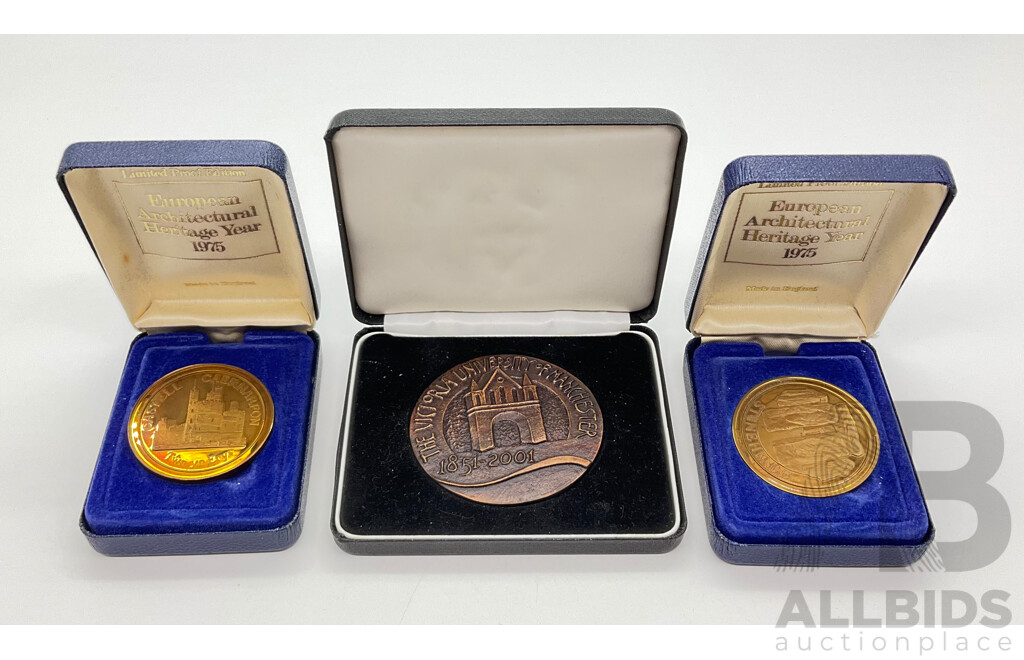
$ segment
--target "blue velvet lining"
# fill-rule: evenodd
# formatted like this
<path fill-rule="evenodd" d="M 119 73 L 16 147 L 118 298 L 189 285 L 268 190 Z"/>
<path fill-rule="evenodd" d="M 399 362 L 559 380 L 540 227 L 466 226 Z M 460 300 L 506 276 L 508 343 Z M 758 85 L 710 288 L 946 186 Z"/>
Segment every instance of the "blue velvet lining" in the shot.
<path fill-rule="evenodd" d="M 292 521 L 299 508 L 308 432 L 309 411 L 313 395 L 316 349 L 313 339 L 300 331 L 254 331 L 246 333 L 242 342 L 214 344 L 202 333 L 182 332 L 143 336 L 134 342 L 130 350 L 83 511 L 90 530 L 101 535 L 217 532 L 276 529 Z M 274 424 L 268 440 L 259 453 L 244 466 L 221 477 L 201 482 L 177 482 L 152 473 L 136 460 L 127 442 L 126 421 L 137 398 L 157 379 L 173 370 L 196 363 L 223 363 L 243 368 L 259 378 L 268 388 L 275 406 Z"/>
<path fill-rule="evenodd" d="M 857 342 L 804 343 L 796 355 L 765 355 L 758 343 L 708 342 L 695 348 L 691 364 L 710 499 L 717 525 L 722 533 L 738 543 L 804 545 L 815 544 L 891 545 L 920 543 L 929 531 L 929 517 L 910 457 L 878 361 L 870 346 Z M 783 492 L 760 479 L 745 463 L 735 447 L 732 432 L 733 413 L 743 395 L 759 383 L 780 376 L 803 376 L 821 379 L 848 391 L 864 405 L 876 423 L 880 437 L 880 453 L 876 468 L 865 482 L 848 493 L 832 497 L 810 498 Z"/>

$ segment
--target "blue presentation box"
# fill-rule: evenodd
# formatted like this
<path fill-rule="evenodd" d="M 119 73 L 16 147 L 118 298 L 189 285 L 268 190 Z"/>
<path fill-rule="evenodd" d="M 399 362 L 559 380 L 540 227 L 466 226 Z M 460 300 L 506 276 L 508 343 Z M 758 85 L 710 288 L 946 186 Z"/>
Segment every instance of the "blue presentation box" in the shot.
<path fill-rule="evenodd" d="M 132 324 L 141 331 L 130 346 L 80 520 L 80 528 L 96 551 L 109 555 L 161 555 L 273 551 L 290 547 L 300 534 L 315 407 L 319 341 L 313 329 L 318 314 L 315 276 L 308 255 L 296 194 L 284 151 L 267 141 L 86 142 L 73 144 L 66 150 L 56 178 Z M 154 381 L 179 368 L 204 363 L 235 365 L 256 376 L 267 387 L 274 404 L 274 424 L 264 447 L 246 464 L 221 476 L 199 481 L 176 481 L 150 471 L 134 457 L 127 434 L 128 419 L 136 400 Z"/>
<path fill-rule="evenodd" d="M 685 380 L 708 531 L 713 549 L 724 560 L 740 564 L 812 566 L 891 566 L 911 564 L 923 555 L 934 537 L 934 529 L 876 352 L 868 341 L 956 193 L 948 164 L 933 156 L 879 156 L 757 156 L 737 159 L 725 169 L 700 251 L 687 302 L 688 327 L 695 336 L 686 349 Z M 733 420 L 742 397 L 762 382 L 788 376 L 818 379 L 843 389 L 861 403 L 873 419 L 879 438 L 878 460 L 867 479 L 849 491 L 818 498 L 787 492 L 764 480 L 743 460 L 734 437 Z M 814 459 L 808 478 L 819 479 L 821 466 L 849 464 L 860 449 L 856 443 L 843 449 L 816 443 L 819 436 L 808 430 L 794 450 Z M 785 461 L 767 451 L 765 463 Z"/>

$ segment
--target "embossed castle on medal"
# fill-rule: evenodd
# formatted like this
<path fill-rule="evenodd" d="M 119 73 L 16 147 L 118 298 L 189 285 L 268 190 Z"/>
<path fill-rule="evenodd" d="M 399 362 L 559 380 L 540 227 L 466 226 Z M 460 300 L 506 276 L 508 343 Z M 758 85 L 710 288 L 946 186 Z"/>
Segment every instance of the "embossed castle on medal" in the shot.
<path fill-rule="evenodd" d="M 127 435 L 131 451 L 144 467 L 164 477 L 184 481 L 208 479 L 237 469 L 251 459 L 268 440 L 274 421 L 274 404 L 267 387 L 254 375 L 238 367 L 216 363 L 205 363 L 186 366 L 166 374 L 148 387 L 136 401 L 128 420 Z"/>
<path fill-rule="evenodd" d="M 172 424 L 165 419 L 161 419 L 154 430 L 151 448 L 154 451 L 181 450 L 242 449 L 247 445 L 244 438 L 245 411 L 241 410 L 236 400 L 226 405 L 223 396 L 223 385 L 215 385 L 201 399 L 198 384 L 194 382 L 190 391 L 184 423 Z"/>
<path fill-rule="evenodd" d="M 453 493 L 478 502 L 492 504 L 521 504 L 553 495 L 576 481 L 588 470 L 600 449 L 604 426 L 600 407 L 588 387 L 567 370 L 544 359 L 520 355 L 494 355 L 478 357 L 450 368 L 429 385 L 412 408 L 409 425 L 410 445 L 418 464 L 430 478 Z"/>
<path fill-rule="evenodd" d="M 482 387 L 474 380 L 469 393 L 465 398 L 472 448 L 477 451 L 487 451 L 495 447 L 494 427 L 503 423 L 511 423 L 517 431 L 521 443 L 535 444 L 548 441 L 537 389 L 527 374 L 523 374 L 521 383 L 517 382 L 498 367 Z"/>

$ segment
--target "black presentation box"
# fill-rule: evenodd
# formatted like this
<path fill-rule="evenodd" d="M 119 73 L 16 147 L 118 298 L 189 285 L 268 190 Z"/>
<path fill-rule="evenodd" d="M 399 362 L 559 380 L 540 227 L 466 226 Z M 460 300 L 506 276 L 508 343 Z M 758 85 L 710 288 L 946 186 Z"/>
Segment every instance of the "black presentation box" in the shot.
<path fill-rule="evenodd" d="M 657 338 L 646 325 L 657 309 L 678 193 L 686 136 L 679 117 L 666 109 L 615 109 L 357 110 L 342 112 L 331 121 L 326 140 L 353 314 L 367 326 L 355 338 L 338 458 L 332 530 L 341 548 L 355 554 L 646 553 L 668 551 L 680 543 L 685 517 Z M 597 455 L 578 479 L 554 495 L 521 504 L 485 504 L 454 494 L 430 477 L 410 441 L 410 420 L 420 395 L 444 372 L 470 360 L 498 355 L 520 355 L 560 367 L 588 385 L 603 414 L 603 438 Z M 439 443 L 442 455 L 457 453 L 444 437 Z M 469 461 L 477 450 L 461 448 L 459 454 Z"/>

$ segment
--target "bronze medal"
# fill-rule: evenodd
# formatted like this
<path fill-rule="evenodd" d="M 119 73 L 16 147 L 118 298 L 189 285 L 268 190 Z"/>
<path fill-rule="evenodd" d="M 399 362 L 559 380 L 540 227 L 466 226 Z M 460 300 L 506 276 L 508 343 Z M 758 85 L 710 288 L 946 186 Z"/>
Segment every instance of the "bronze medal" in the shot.
<path fill-rule="evenodd" d="M 566 370 L 543 359 L 517 355 L 496 355 L 477 358 L 453 367 L 434 380 L 416 402 L 410 421 L 410 444 L 416 460 L 425 473 L 449 491 L 475 501 L 490 504 L 521 504 L 550 496 L 568 487 L 583 475 L 597 455 L 603 436 L 603 420 L 599 405 L 588 387 Z"/>
<path fill-rule="evenodd" d="M 128 440 L 134 455 L 148 469 L 162 476 L 179 480 L 199 480 L 214 477 L 238 468 L 252 458 L 266 442 L 273 424 L 274 410 L 270 395 L 263 383 L 244 369 L 222 364 L 197 364 L 173 371 L 154 382 L 138 399 L 130 415 L 128 426 Z"/>
<path fill-rule="evenodd" d="M 820 380 L 802 377 L 782 377 L 761 383 L 745 395 L 737 406 L 733 419 L 733 434 L 737 449 L 745 462 L 761 479 L 786 492 L 809 497 L 827 497 L 849 492 L 865 481 L 873 471 L 879 457 L 879 434 L 871 416 L 860 402 L 846 391 Z"/>

